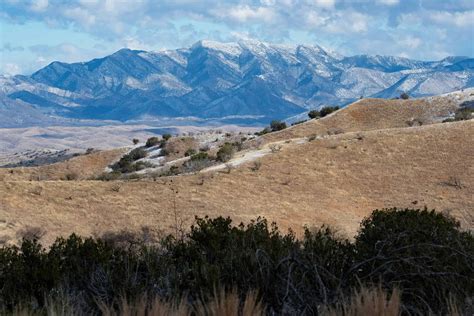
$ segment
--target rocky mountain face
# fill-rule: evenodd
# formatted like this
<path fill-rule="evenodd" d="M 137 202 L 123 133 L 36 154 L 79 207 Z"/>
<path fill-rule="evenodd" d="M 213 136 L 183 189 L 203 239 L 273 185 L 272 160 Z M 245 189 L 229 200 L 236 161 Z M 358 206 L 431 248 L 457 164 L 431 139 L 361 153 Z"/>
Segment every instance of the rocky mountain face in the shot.
<path fill-rule="evenodd" d="M 318 108 L 327 105 L 344 105 L 362 97 L 394 98 L 405 92 L 414 97 L 439 94 L 474 86 L 474 59 L 466 57 L 450 57 L 434 62 L 419 61 L 396 57 L 364 55 L 345 57 L 316 46 L 284 46 L 255 41 L 244 41 L 236 43 L 223 43 L 207 41 L 200 41 L 189 48 L 156 52 L 122 49 L 109 56 L 85 62 L 71 64 L 54 62 L 29 76 L 0 77 L 0 127 L 23 126 L 38 124 L 50 124 L 88 120 L 143 121 L 157 121 L 167 118 L 217 119 L 237 123 L 267 123 L 272 119 L 283 119 L 303 113 L 309 109 Z"/>

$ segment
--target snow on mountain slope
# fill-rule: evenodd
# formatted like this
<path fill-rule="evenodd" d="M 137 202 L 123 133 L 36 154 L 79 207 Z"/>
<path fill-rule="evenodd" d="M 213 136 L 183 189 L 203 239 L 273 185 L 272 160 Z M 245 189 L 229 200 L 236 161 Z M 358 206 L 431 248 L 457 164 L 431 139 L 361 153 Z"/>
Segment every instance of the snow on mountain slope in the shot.
<path fill-rule="evenodd" d="M 412 97 L 435 95 L 474 86 L 474 59 L 467 57 L 448 57 L 440 61 L 427 62 L 389 56 L 374 56 L 362 55 L 345 57 L 318 46 L 299 45 L 295 46 L 278 45 L 252 40 L 244 40 L 234 43 L 224 43 L 202 40 L 187 48 L 154 52 L 122 49 L 111 55 L 86 62 L 68 64 L 59 62 L 54 62 L 29 76 L 0 77 L 0 106 L 13 110 L 17 103 L 18 116 L 41 118 L 45 115 L 56 120 L 84 119 L 91 120 L 117 120 L 122 121 L 146 119 L 159 120 L 163 117 L 192 117 L 202 118 L 255 117 L 253 123 L 266 123 L 273 119 L 281 119 L 303 113 L 309 109 L 330 105 L 345 105 L 361 97 L 394 98 L 407 91 Z M 12 126 L 12 121 L 5 115 L 0 115 L 0 126 Z M 33 124 L 30 120 L 17 120 L 17 126 Z"/>

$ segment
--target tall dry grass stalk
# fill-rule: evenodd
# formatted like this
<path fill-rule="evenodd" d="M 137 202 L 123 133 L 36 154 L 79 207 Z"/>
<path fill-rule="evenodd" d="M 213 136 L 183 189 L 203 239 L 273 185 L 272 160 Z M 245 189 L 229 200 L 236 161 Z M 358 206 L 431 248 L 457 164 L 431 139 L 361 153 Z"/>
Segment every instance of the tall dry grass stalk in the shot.
<path fill-rule="evenodd" d="M 227 293 L 223 290 L 215 293 L 213 298 L 207 303 L 200 302 L 193 306 L 187 304 L 183 299 L 174 304 L 155 298 L 150 303 L 144 295 L 138 300 L 131 302 L 125 298 L 121 297 L 118 311 L 111 306 L 101 303 L 99 305 L 102 315 L 107 316 L 188 316 L 192 315 L 201 316 L 260 316 L 264 315 L 264 308 L 257 298 L 257 295 L 253 292 L 249 292 L 246 296 L 245 301 L 241 303 L 239 296 L 235 290 Z"/>
<path fill-rule="evenodd" d="M 210 302 L 198 304 L 195 311 L 197 316 L 260 316 L 265 315 L 265 309 L 257 297 L 256 292 L 248 292 L 242 305 L 241 304 L 238 293 L 234 290 L 226 293 L 223 289 L 222 291 L 215 292 L 214 297 Z"/>
<path fill-rule="evenodd" d="M 361 287 L 357 292 L 356 291 L 350 299 L 336 306 L 323 309 L 322 315 L 329 316 L 338 316 L 342 315 L 347 316 L 364 316 L 368 315 L 375 316 L 397 316 L 401 314 L 401 297 L 400 292 L 396 287 L 390 295 L 380 287 L 374 288 Z"/>
<path fill-rule="evenodd" d="M 169 302 L 166 302 L 158 298 L 156 298 L 147 303 L 147 298 L 144 294 L 140 299 L 132 302 L 123 297 L 120 299 L 118 312 L 113 307 L 99 302 L 99 307 L 103 316 L 186 316 L 190 315 L 190 310 L 184 300 L 180 300 L 179 302 L 174 304 Z"/>

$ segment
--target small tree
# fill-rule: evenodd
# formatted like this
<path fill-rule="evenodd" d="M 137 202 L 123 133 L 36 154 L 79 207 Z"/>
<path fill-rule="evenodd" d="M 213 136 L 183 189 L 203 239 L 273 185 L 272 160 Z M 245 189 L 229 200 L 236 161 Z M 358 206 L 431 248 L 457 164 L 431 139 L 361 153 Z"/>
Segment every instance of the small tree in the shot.
<path fill-rule="evenodd" d="M 168 141 L 171 137 L 172 139 L 172 135 L 168 133 L 164 134 L 163 133 L 162 138 L 166 141 Z"/>
<path fill-rule="evenodd" d="M 226 162 L 230 160 L 234 154 L 235 153 L 235 149 L 233 145 L 229 143 L 225 143 L 219 150 L 217 153 L 217 160 L 222 162 Z"/>
<path fill-rule="evenodd" d="M 277 121 L 279 120 L 275 120 L 270 123 L 270 127 L 273 132 L 275 131 L 279 131 L 285 129 L 287 126 L 285 122 Z"/>
<path fill-rule="evenodd" d="M 317 110 L 311 110 L 308 114 L 309 118 L 313 119 L 318 118 L 321 116 L 320 112 Z"/>
<path fill-rule="evenodd" d="M 325 107 L 320 110 L 320 117 L 324 117 L 340 109 L 339 108 L 338 106 L 327 106 L 329 107 Z"/>
<path fill-rule="evenodd" d="M 400 96 L 401 99 L 405 100 L 409 99 L 409 95 L 405 92 L 403 92 Z"/>
<path fill-rule="evenodd" d="M 160 139 L 157 137 L 152 137 L 148 139 L 145 146 L 148 147 L 152 147 L 158 145 L 160 143 Z"/>
<path fill-rule="evenodd" d="M 135 138 L 132 140 L 132 141 L 134 145 L 137 145 L 139 143 L 139 139 Z"/>

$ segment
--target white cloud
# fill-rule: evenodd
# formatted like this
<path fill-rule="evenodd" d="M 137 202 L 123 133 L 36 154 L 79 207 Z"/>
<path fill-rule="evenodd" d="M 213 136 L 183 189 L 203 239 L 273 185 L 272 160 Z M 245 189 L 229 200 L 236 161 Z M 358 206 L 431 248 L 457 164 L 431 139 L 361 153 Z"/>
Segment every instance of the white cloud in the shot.
<path fill-rule="evenodd" d="M 148 45 L 137 38 L 136 37 L 128 36 L 126 37 L 125 37 L 123 41 L 126 48 L 128 48 L 136 50 L 151 50 L 152 48 Z"/>
<path fill-rule="evenodd" d="M 7 75 L 16 75 L 21 73 L 21 68 L 17 64 L 11 63 L 7 63 L 3 66 L 2 73 L 3 73 Z"/>
<path fill-rule="evenodd" d="M 251 20 L 260 20 L 265 22 L 269 22 L 273 20 L 275 16 L 275 12 L 269 7 L 257 7 L 253 8 L 248 5 L 240 5 L 230 9 L 230 10 L 226 9 L 226 12 L 220 12 L 220 15 L 228 16 L 230 18 L 238 22 L 245 22 Z"/>
<path fill-rule="evenodd" d="M 325 25 L 328 21 L 329 17 L 326 15 L 320 12 L 312 10 L 308 11 L 306 14 L 305 20 L 307 25 L 311 27 L 320 27 Z"/>
<path fill-rule="evenodd" d="M 399 0 L 377 0 L 377 3 L 384 5 L 386 5 L 390 6 L 399 4 Z"/>
<path fill-rule="evenodd" d="M 335 5 L 336 0 L 313 0 L 315 5 L 319 7 L 325 8 L 330 9 L 328 8 L 333 8 Z"/>
<path fill-rule="evenodd" d="M 48 7 L 48 0 L 33 0 L 31 4 L 30 9 L 34 11 L 39 12 L 45 11 Z"/>
<path fill-rule="evenodd" d="M 76 22 L 81 26 L 87 29 L 94 25 L 96 21 L 96 19 L 95 15 L 91 14 L 89 11 L 79 7 L 74 7 L 76 8 L 72 8 L 64 10 L 64 16 L 71 19 Z"/>
<path fill-rule="evenodd" d="M 399 40 L 399 44 L 403 46 L 411 49 L 415 49 L 419 47 L 422 43 L 422 41 L 420 38 L 412 36 L 408 36 Z"/>
<path fill-rule="evenodd" d="M 62 35 L 50 42 L 57 51 L 42 52 L 30 58 L 32 63 L 37 56 L 43 56 L 48 60 L 54 59 L 66 61 L 80 57 L 84 60 L 89 56 L 96 57 L 124 47 L 139 49 L 157 49 L 161 47 L 173 48 L 187 46 L 201 39 L 230 40 L 240 35 L 278 43 L 307 43 L 333 47 L 346 54 L 408 54 L 413 58 L 431 58 L 438 52 L 448 52 L 452 55 L 474 55 L 472 40 L 474 21 L 474 0 L 415 0 L 411 1 L 387 0 L 230 0 L 223 1 L 205 0 L 61 0 L 56 1 L 38 0 L 0 0 L 5 5 L 0 17 L 13 24 L 24 23 L 26 30 L 30 22 L 39 22 L 52 29 L 60 29 L 83 33 L 83 38 L 90 36 L 87 44 L 72 42 L 82 48 L 75 52 L 73 47 L 59 47 L 59 43 L 72 41 Z M 8 50 L 9 59 L 4 61 L 18 64 L 25 68 L 31 67 L 26 63 L 19 62 L 20 58 Z M 21 38 L 18 42 L 9 40 L 14 47 L 24 45 Z M 92 46 L 100 41 L 106 48 L 96 49 Z"/>
<path fill-rule="evenodd" d="M 332 18 L 323 29 L 331 33 L 342 33 L 340 34 L 349 33 L 365 33 L 368 29 L 368 21 L 370 17 L 364 14 L 354 11 L 350 12 L 343 12 L 339 13 Z"/>
<path fill-rule="evenodd" d="M 454 25 L 458 27 L 470 27 L 474 26 L 474 10 L 470 10 L 472 11 L 458 12 L 436 11 L 428 13 L 431 20 L 437 23 Z"/>

